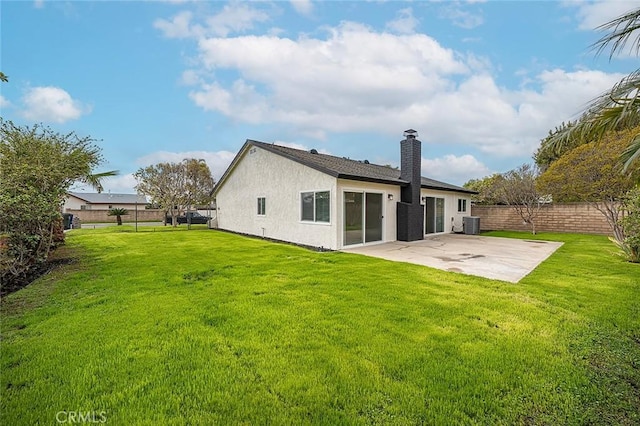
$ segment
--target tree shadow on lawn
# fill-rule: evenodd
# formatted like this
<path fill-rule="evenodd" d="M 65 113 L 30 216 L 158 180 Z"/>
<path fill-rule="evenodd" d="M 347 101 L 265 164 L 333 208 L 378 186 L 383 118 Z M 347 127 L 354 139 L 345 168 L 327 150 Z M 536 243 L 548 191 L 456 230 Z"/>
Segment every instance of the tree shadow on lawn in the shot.
<path fill-rule="evenodd" d="M 74 256 L 68 248 L 61 246 L 56 249 L 49 257 L 46 261 L 25 273 L 4 282 L 0 288 L 0 300 L 5 300 L 6 296 L 24 288 L 36 280 L 64 266 L 77 262 L 78 258 Z"/>

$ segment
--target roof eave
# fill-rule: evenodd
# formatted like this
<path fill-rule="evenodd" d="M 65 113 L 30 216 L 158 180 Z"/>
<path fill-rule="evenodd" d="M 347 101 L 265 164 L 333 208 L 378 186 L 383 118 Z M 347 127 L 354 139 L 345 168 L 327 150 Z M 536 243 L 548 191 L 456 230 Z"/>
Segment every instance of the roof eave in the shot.
<path fill-rule="evenodd" d="M 404 186 L 408 184 L 408 182 L 398 179 L 395 180 L 391 179 L 385 179 L 369 177 L 356 175 L 342 174 L 338 174 L 337 178 L 341 179 L 357 181 L 376 183 L 387 184 L 399 186 Z"/>
<path fill-rule="evenodd" d="M 468 190 L 463 188 L 449 188 L 441 187 L 433 185 L 426 185 L 422 184 L 421 188 L 438 190 L 452 192 L 458 192 L 470 194 L 471 195 L 479 193 L 477 192 L 472 190 Z"/>

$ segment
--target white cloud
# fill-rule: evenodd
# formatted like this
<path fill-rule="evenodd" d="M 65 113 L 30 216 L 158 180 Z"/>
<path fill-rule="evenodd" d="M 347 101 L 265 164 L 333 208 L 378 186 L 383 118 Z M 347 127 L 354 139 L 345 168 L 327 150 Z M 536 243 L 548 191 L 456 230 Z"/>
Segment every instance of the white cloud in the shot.
<path fill-rule="evenodd" d="M 433 179 L 456 184 L 461 185 L 471 179 L 484 177 L 492 173 L 488 167 L 471 155 L 465 155 L 459 156 L 451 155 L 447 155 L 443 157 L 432 159 L 422 158 L 421 165 L 421 171 L 423 176 L 427 176 Z"/>
<path fill-rule="evenodd" d="M 179 162 L 188 158 L 204 159 L 211 171 L 212 175 L 216 181 L 220 178 L 237 153 L 226 151 L 188 151 L 180 152 L 158 151 L 139 158 L 135 162 L 142 167 L 144 167 L 162 162 Z"/>
<path fill-rule="evenodd" d="M 0 96 L 0 108 L 7 108 L 12 106 L 11 102 L 5 98 L 1 95 Z"/>
<path fill-rule="evenodd" d="M 44 0 L 34 0 L 33 6 L 38 9 L 44 8 Z"/>
<path fill-rule="evenodd" d="M 187 86 L 194 86 L 200 84 L 204 82 L 200 76 L 199 72 L 196 70 L 189 69 L 191 70 L 185 70 L 182 74 L 180 79 L 180 83 Z"/>
<path fill-rule="evenodd" d="M 533 152 L 549 129 L 569 119 L 575 119 L 589 101 L 612 86 L 622 75 L 586 70 L 547 70 L 534 75 L 520 75 L 521 85 L 517 90 L 498 86 L 493 74 L 495 68 L 489 59 L 448 49 L 424 33 L 398 34 L 379 32 L 359 23 L 343 22 L 334 27 L 322 27 L 327 32 L 322 36 L 301 35 L 295 39 L 274 34 L 229 37 L 197 36 L 198 58 L 182 76 L 182 82 L 191 86 L 189 96 L 196 105 L 240 123 L 285 125 L 298 134 L 323 140 L 329 133 L 350 132 L 374 132 L 394 135 L 399 129 L 417 128 L 427 143 L 467 145 L 484 152 L 506 157 L 527 155 Z"/>
<path fill-rule="evenodd" d="M 199 43 L 202 79 L 208 72 L 210 81 L 197 86 L 189 93 L 192 100 L 203 109 L 220 113 L 236 121 L 250 123 L 282 123 L 293 127 L 299 133 L 323 138 L 327 132 L 369 132 L 392 133 L 404 128 L 420 127 L 429 141 L 470 145 L 483 151 L 507 156 L 531 153 L 547 130 L 579 113 L 588 101 L 613 85 L 622 76 L 595 71 L 575 71 L 553 70 L 526 77 L 533 82 L 516 91 L 498 86 L 490 73 L 493 65 L 485 58 L 457 54 L 424 34 L 399 35 L 377 33 L 362 25 L 343 22 L 339 27 L 330 28 L 327 39 L 304 37 L 293 39 L 270 36 L 251 36 L 201 39 Z M 236 71 L 239 77 L 232 81 L 211 80 L 218 69 Z M 373 50 L 362 46 L 377 46 Z"/>
<path fill-rule="evenodd" d="M 132 173 L 121 175 L 105 178 L 102 183 L 104 190 L 103 192 L 122 193 L 134 193 L 137 182 L 135 178 Z M 96 192 L 92 188 L 90 192 Z"/>
<path fill-rule="evenodd" d="M 232 32 L 240 32 L 254 28 L 254 23 L 267 21 L 269 17 L 266 13 L 255 8 L 249 7 L 247 4 L 238 2 L 225 5 L 221 12 L 211 17 L 207 18 L 207 23 L 213 34 L 220 36 L 226 36 Z"/>
<path fill-rule="evenodd" d="M 71 120 L 77 119 L 81 116 L 90 112 L 91 108 L 72 98 L 69 93 L 62 89 L 57 87 L 48 86 L 46 87 L 36 87 L 28 89 L 22 100 L 25 108 L 21 111 L 23 117 L 30 120 L 62 123 Z"/>
<path fill-rule="evenodd" d="M 302 144 L 296 143 L 279 141 L 275 141 L 274 144 L 291 148 L 307 151 L 311 150 L 312 148 Z M 331 154 L 332 153 L 327 150 L 322 148 L 320 149 L 315 148 L 319 153 L 331 155 Z"/>
<path fill-rule="evenodd" d="M 468 10 L 463 9 L 459 3 L 455 2 L 444 6 L 440 12 L 441 17 L 448 19 L 456 26 L 466 29 L 472 29 L 484 24 L 484 19 L 482 15 L 478 13 L 473 13 Z"/>
<path fill-rule="evenodd" d="M 457 58 L 453 51 L 442 48 L 434 39 L 422 34 L 396 36 L 388 33 L 376 33 L 364 26 L 346 22 L 335 28 L 330 28 L 328 39 L 300 38 L 296 40 L 271 36 L 248 36 L 232 38 L 210 38 L 200 40 L 199 45 L 203 67 L 211 72 L 220 69 L 238 70 L 241 77 L 228 84 L 218 80 L 204 85 L 189 94 L 195 103 L 207 110 L 220 112 L 237 120 L 255 123 L 273 121 L 291 124 L 304 131 L 341 131 L 370 128 L 372 121 L 384 122 L 393 121 L 395 115 L 402 115 L 416 104 L 433 94 L 450 88 L 451 82 L 444 77 L 468 72 L 466 65 Z M 377 46 L 368 50 L 362 46 Z"/>
<path fill-rule="evenodd" d="M 291 4 L 292 6 L 299 14 L 307 16 L 311 15 L 313 11 L 313 4 L 311 0 L 291 0 Z"/>
<path fill-rule="evenodd" d="M 269 15 L 263 11 L 241 2 L 233 2 L 226 5 L 216 14 L 204 18 L 203 23 L 194 23 L 195 18 L 192 12 L 188 11 L 183 11 L 178 13 L 169 20 L 161 19 L 157 19 L 153 25 L 163 33 L 165 37 L 172 38 L 185 38 L 192 37 L 197 38 L 207 36 L 214 36 L 225 37 L 234 32 L 242 32 L 254 28 L 255 23 L 264 22 L 269 20 Z"/>
<path fill-rule="evenodd" d="M 616 18 L 640 6 L 640 1 L 636 0 L 597 0 L 592 2 L 580 1 L 564 1 L 565 5 L 577 7 L 577 16 L 579 20 L 579 29 L 586 30 L 592 30 L 599 26 Z"/>
<path fill-rule="evenodd" d="M 488 75 L 475 75 L 461 83 L 456 90 L 441 93 L 424 105 L 429 131 L 435 140 L 474 145 L 482 151 L 504 156 L 514 156 L 532 153 L 548 130 L 559 124 L 562 120 L 574 119 L 591 99 L 612 86 L 622 76 L 598 71 L 583 71 L 567 72 L 563 70 L 544 71 L 536 77 L 535 81 L 540 87 L 536 89 L 530 88 L 513 91 L 498 87 L 493 79 Z"/>
<path fill-rule="evenodd" d="M 386 25 L 387 30 L 399 34 L 410 34 L 414 33 L 417 26 L 419 22 L 419 20 L 413 16 L 413 12 L 411 8 L 405 8 L 398 11 L 394 20 L 388 22 Z"/>
<path fill-rule="evenodd" d="M 310 148 L 305 145 L 297 143 L 279 141 L 275 141 L 274 143 L 275 145 L 284 146 L 290 148 L 306 151 L 310 151 Z"/>
<path fill-rule="evenodd" d="M 188 11 L 182 11 L 174 16 L 171 20 L 158 19 L 153 23 L 154 27 L 162 31 L 165 37 L 172 38 L 179 38 L 196 37 L 204 34 L 204 28 L 201 26 L 191 26 L 192 13 Z"/>

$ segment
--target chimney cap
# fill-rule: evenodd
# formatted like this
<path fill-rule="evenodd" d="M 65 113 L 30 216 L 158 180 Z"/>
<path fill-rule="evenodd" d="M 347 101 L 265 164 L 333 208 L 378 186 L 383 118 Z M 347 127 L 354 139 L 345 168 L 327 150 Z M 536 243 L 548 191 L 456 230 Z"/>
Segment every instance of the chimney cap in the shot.
<path fill-rule="evenodd" d="M 407 138 L 416 138 L 418 135 L 416 130 L 412 129 L 409 129 L 404 131 L 403 136 Z"/>

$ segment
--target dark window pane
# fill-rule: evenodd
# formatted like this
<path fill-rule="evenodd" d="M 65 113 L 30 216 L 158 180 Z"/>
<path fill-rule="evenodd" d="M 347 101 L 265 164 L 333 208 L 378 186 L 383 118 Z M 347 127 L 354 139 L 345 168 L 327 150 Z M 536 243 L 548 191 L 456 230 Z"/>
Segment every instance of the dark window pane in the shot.
<path fill-rule="evenodd" d="M 301 194 L 301 220 L 306 221 L 314 221 L 314 192 L 306 192 Z"/>
<path fill-rule="evenodd" d="M 266 213 L 266 208 L 265 210 L 266 204 L 266 198 L 264 197 L 260 197 L 257 199 L 258 203 L 258 215 L 265 215 Z"/>
<path fill-rule="evenodd" d="M 315 200 L 316 204 L 315 209 L 316 215 L 315 220 L 318 222 L 330 222 L 330 200 L 329 191 L 319 192 L 315 193 Z"/>
<path fill-rule="evenodd" d="M 348 192 L 344 192 L 344 210 L 345 214 L 344 231 L 344 245 L 360 244 L 363 243 L 363 217 L 362 213 L 363 209 L 363 193 Z"/>

